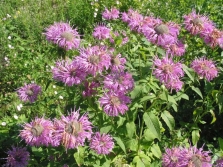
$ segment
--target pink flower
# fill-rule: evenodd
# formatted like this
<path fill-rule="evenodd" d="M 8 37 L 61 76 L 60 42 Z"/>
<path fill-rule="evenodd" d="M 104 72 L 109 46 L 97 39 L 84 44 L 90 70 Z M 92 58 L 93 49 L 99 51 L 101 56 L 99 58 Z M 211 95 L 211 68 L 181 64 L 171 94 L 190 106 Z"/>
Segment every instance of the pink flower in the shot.
<path fill-rule="evenodd" d="M 194 35 L 202 33 L 206 33 L 208 31 L 212 30 L 214 27 L 214 25 L 212 21 L 210 21 L 208 17 L 201 15 L 195 13 L 197 12 L 193 10 L 192 13 L 183 16 L 184 20 L 185 27 L 190 33 Z"/>
<path fill-rule="evenodd" d="M 94 29 L 93 36 L 97 39 L 101 40 L 110 38 L 110 32 L 111 30 L 107 27 L 104 25 L 103 24 L 96 26 Z"/>
<path fill-rule="evenodd" d="M 80 54 L 79 56 L 75 57 L 75 59 L 74 61 L 80 65 L 87 73 L 87 74 L 91 74 L 95 77 L 97 73 L 102 73 L 103 70 L 108 70 L 111 64 L 111 54 L 107 47 L 103 46 L 92 46 L 94 47 L 89 47 L 85 49 L 81 49 Z"/>
<path fill-rule="evenodd" d="M 80 36 L 77 31 L 77 30 L 72 28 L 68 23 L 58 22 L 60 23 L 55 23 L 47 28 L 46 27 L 46 31 L 44 34 L 46 35 L 46 39 L 51 42 L 55 44 L 57 44 L 61 47 L 67 50 L 74 49 L 75 49 L 79 48 L 80 42 Z"/>
<path fill-rule="evenodd" d="M 67 85 L 67 86 L 71 86 L 79 84 L 84 80 L 85 80 L 86 74 L 82 68 L 75 62 L 74 61 L 70 62 L 67 60 L 62 60 L 57 62 L 56 61 L 56 66 L 52 69 L 53 77 L 55 80 L 60 81 Z"/>
<path fill-rule="evenodd" d="M 192 62 L 191 67 L 200 77 L 208 79 L 206 80 L 209 81 L 210 81 L 216 77 L 217 77 L 218 73 L 218 71 L 213 61 L 209 60 L 207 60 L 203 57 L 204 58 L 196 59 Z"/>
<path fill-rule="evenodd" d="M 182 56 L 185 52 L 185 48 L 184 44 L 180 41 L 176 41 L 178 42 L 168 45 L 167 45 L 163 48 L 165 48 L 167 53 L 173 56 Z"/>
<path fill-rule="evenodd" d="M 104 12 L 102 13 L 102 17 L 107 20 L 114 20 L 119 18 L 119 12 L 120 14 L 119 10 L 113 7 L 113 9 L 112 7 L 110 11 L 106 8 Z"/>
<path fill-rule="evenodd" d="M 101 134 L 98 132 L 96 132 L 94 136 L 92 138 L 90 142 L 90 148 L 95 151 L 98 153 L 96 154 L 109 154 L 112 150 L 114 146 L 114 143 L 112 137 L 108 134 Z"/>
<path fill-rule="evenodd" d="M 85 89 L 82 93 L 83 96 L 85 97 L 89 97 L 97 93 L 97 90 L 96 90 L 100 85 L 100 83 L 98 82 L 93 82 L 95 81 L 89 82 L 86 81 L 84 85 L 85 87 Z"/>
<path fill-rule="evenodd" d="M 41 92 L 42 91 L 41 87 L 34 83 L 30 83 L 32 84 L 24 84 L 26 85 L 20 88 L 16 91 L 20 99 L 21 100 L 25 102 L 30 101 L 28 102 L 32 103 L 36 101 L 38 96 Z"/>
<path fill-rule="evenodd" d="M 122 72 L 114 71 L 116 72 L 112 72 L 106 76 L 105 75 L 104 82 L 104 87 L 110 90 L 114 90 L 124 92 L 122 93 L 126 93 L 132 90 L 134 86 L 134 81 L 131 74 L 127 72 Z"/>
<path fill-rule="evenodd" d="M 53 135 L 53 143 L 52 145 L 56 146 L 60 145 L 60 143 L 67 149 L 71 149 L 76 148 L 79 146 L 83 146 L 86 139 L 90 140 L 91 139 L 92 131 L 92 124 L 88 119 L 87 113 L 81 116 L 80 117 L 79 110 L 71 112 L 68 116 L 66 116 L 62 115 L 60 120 L 56 119 L 54 120 L 54 124 L 55 132 Z"/>
<path fill-rule="evenodd" d="M 160 80 L 161 83 L 168 83 L 172 81 L 173 79 L 177 79 L 184 76 L 184 73 L 182 69 L 182 64 L 178 62 L 179 63 L 174 63 L 172 59 L 166 56 L 162 59 L 155 58 L 154 63 L 153 61 L 154 66 L 155 70 L 154 68 L 153 74 L 157 77 L 156 78 Z"/>
<path fill-rule="evenodd" d="M 129 103 L 131 102 L 129 97 L 125 96 L 122 92 L 114 92 L 110 91 L 110 92 L 103 93 L 105 94 L 99 99 L 99 103 L 100 105 L 103 109 L 107 115 L 112 116 L 118 116 L 119 114 L 119 113 L 123 115 L 128 109 L 127 103 Z"/>
<path fill-rule="evenodd" d="M 7 160 L 6 164 L 2 166 L 9 167 L 24 167 L 28 166 L 28 162 L 30 158 L 30 154 L 29 153 L 26 149 L 24 146 L 24 148 L 22 147 L 16 147 L 12 146 L 12 150 L 7 151 L 8 157 L 6 158 Z"/>
<path fill-rule="evenodd" d="M 52 133 L 54 132 L 53 127 L 53 123 L 49 120 L 47 120 L 43 118 L 36 118 L 30 123 L 25 123 L 23 126 L 23 131 L 22 129 L 19 135 L 28 145 L 35 146 L 39 146 L 43 145 L 48 146 L 50 143 L 51 145 Z"/>

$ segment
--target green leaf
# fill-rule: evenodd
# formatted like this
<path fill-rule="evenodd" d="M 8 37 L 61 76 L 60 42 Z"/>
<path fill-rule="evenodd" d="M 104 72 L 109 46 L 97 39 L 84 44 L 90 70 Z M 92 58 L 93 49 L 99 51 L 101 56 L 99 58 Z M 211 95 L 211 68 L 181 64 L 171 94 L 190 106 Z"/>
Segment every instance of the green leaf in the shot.
<path fill-rule="evenodd" d="M 169 112 L 165 110 L 165 111 L 161 113 L 161 117 L 167 125 L 170 130 L 172 131 L 173 130 L 175 126 L 175 122 L 174 118 Z"/>
<path fill-rule="evenodd" d="M 135 99 L 136 98 L 141 94 L 142 90 L 142 86 L 137 85 L 134 89 L 130 94 L 131 94 L 131 99 Z"/>
<path fill-rule="evenodd" d="M 126 155 L 126 149 L 124 144 L 122 140 L 118 137 L 113 137 L 116 141 L 117 143 L 121 148 L 124 152 Z"/>
<path fill-rule="evenodd" d="M 144 113 L 143 118 L 147 127 L 148 127 L 156 138 L 160 140 L 161 137 L 160 132 L 160 126 L 159 122 L 158 117 L 154 115 L 154 114 L 150 112 L 151 113 Z"/>
<path fill-rule="evenodd" d="M 193 71 L 190 72 L 191 69 L 189 68 L 184 64 L 183 65 L 183 69 L 184 71 L 191 80 L 194 81 L 194 76 L 192 76 L 191 72 Z"/>
<path fill-rule="evenodd" d="M 196 145 L 200 137 L 199 131 L 200 130 L 196 129 L 192 131 L 192 141 L 193 145 Z"/>
<path fill-rule="evenodd" d="M 151 148 L 151 151 L 155 157 L 160 158 L 161 158 L 162 154 L 160 148 L 157 144 L 153 144 Z"/>
<path fill-rule="evenodd" d="M 199 88 L 193 86 L 191 87 L 193 91 L 194 91 L 203 99 L 202 93 L 201 92 Z"/>
<path fill-rule="evenodd" d="M 134 133 L 136 129 L 135 123 L 133 122 L 129 122 L 126 124 L 127 134 L 129 138 L 132 138 Z"/>
<path fill-rule="evenodd" d="M 213 110 L 208 111 L 210 112 L 212 116 L 212 120 L 211 124 L 215 122 L 216 120 L 215 114 Z"/>
<path fill-rule="evenodd" d="M 142 98 L 140 100 L 141 103 L 145 101 L 147 101 L 156 97 L 154 94 L 152 94 L 148 96 L 145 96 Z"/>
<path fill-rule="evenodd" d="M 144 136 L 147 141 L 152 141 L 157 137 L 153 134 L 155 133 L 151 133 L 153 132 L 148 128 L 144 130 Z"/>
<path fill-rule="evenodd" d="M 134 139 L 130 139 L 132 140 L 128 140 L 126 143 L 126 147 L 133 151 L 137 151 L 138 147 L 138 140 Z"/>
<path fill-rule="evenodd" d="M 85 155 L 84 157 L 85 148 L 80 146 L 80 147 L 77 148 L 77 152 L 75 154 L 74 152 L 74 157 L 78 165 L 79 166 L 80 166 L 84 163 L 84 159 Z"/>
<path fill-rule="evenodd" d="M 103 133 L 107 133 L 111 130 L 112 126 L 110 125 L 106 126 L 105 126 L 100 129 L 100 132 Z"/>

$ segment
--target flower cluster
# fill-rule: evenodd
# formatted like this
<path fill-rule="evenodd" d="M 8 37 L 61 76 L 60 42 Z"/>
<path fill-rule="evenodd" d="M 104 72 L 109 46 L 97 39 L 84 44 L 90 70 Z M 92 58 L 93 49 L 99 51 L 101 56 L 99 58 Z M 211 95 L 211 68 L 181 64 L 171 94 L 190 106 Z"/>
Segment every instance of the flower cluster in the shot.
<path fill-rule="evenodd" d="M 111 136 L 103 133 L 101 137 L 98 132 L 92 137 L 93 134 L 92 129 L 92 124 L 89 120 L 88 115 L 85 113 L 84 115 L 80 116 L 79 110 L 73 111 L 67 116 L 62 115 L 60 119 L 56 119 L 56 118 L 52 121 L 42 118 L 36 118 L 30 123 L 25 123 L 19 135 L 28 145 L 33 146 L 47 146 L 52 145 L 50 146 L 56 147 L 60 145 L 64 146 L 66 150 L 76 148 L 85 144 L 86 139 L 92 142 L 90 147 L 94 150 L 99 154 L 107 154 L 113 149 L 114 145 L 113 141 Z M 100 145 L 96 144 L 99 143 Z"/>
<path fill-rule="evenodd" d="M 167 57 L 165 57 L 162 59 L 160 59 L 156 57 L 153 63 L 154 67 L 154 69 L 153 73 L 156 77 L 162 83 L 169 89 L 174 89 L 177 91 L 179 91 L 182 87 L 184 82 L 180 81 L 180 78 L 184 76 L 184 73 L 182 69 L 182 64 L 178 62 L 179 63 L 174 63 L 172 59 Z"/>
<path fill-rule="evenodd" d="M 112 8 L 109 10 L 106 8 L 104 12 L 102 13 L 102 17 L 107 20 L 115 20 L 119 18 L 119 15 L 120 13 L 118 9 L 113 7 L 114 8 Z"/>
<path fill-rule="evenodd" d="M 2 166 L 9 167 L 26 167 L 28 164 L 29 158 L 30 160 L 30 155 L 28 151 L 27 151 L 25 147 L 24 148 L 22 147 L 16 147 L 12 146 L 12 150 L 7 151 L 8 157 L 4 159 L 8 160 L 7 161 L 5 165 Z"/>
<path fill-rule="evenodd" d="M 148 16 L 144 16 L 140 14 L 136 11 L 129 9 L 127 13 L 125 12 L 122 13 L 122 21 L 127 23 L 131 30 L 137 31 L 138 33 L 143 34 L 146 38 L 146 39 L 152 43 L 161 47 L 166 50 L 168 54 L 172 55 L 181 56 L 183 55 L 185 51 L 185 47 L 183 43 L 178 39 L 179 32 L 180 30 L 180 26 L 175 23 L 171 22 L 165 23 L 160 19 Z"/>
<path fill-rule="evenodd" d="M 186 30 L 187 30 L 193 35 L 198 35 L 203 39 L 206 44 L 213 48 L 217 46 L 223 48 L 223 31 L 221 31 L 216 28 L 214 24 L 207 16 L 198 14 L 197 15 L 195 11 L 192 11 L 190 14 L 186 15 L 184 15 L 184 22 Z"/>
<path fill-rule="evenodd" d="M 20 133 L 20 137 L 29 145 L 34 146 L 39 146 L 43 145 L 47 146 L 49 145 L 56 146 L 63 145 L 66 149 L 75 148 L 80 145 L 83 145 L 85 139 L 90 139 L 91 137 L 92 131 L 92 127 L 91 123 L 88 119 L 87 114 L 80 116 L 79 111 L 74 111 L 68 116 L 62 116 L 60 120 L 56 119 L 55 118 L 53 122 L 49 120 L 42 118 L 36 118 L 30 123 L 26 123 L 23 125 L 23 129 Z"/>
<path fill-rule="evenodd" d="M 16 91 L 21 101 L 28 102 L 28 100 L 31 104 L 32 103 L 36 101 L 38 96 L 41 92 L 42 90 L 40 86 L 34 83 L 30 83 L 32 84 L 26 84 L 22 87 L 21 87 Z"/>
<path fill-rule="evenodd" d="M 218 71 L 213 61 L 209 60 L 207 60 L 207 59 L 203 57 L 204 58 L 195 59 L 191 64 L 191 68 L 195 70 L 194 71 L 198 74 L 198 76 L 202 78 L 206 78 L 207 81 L 210 81 L 216 77 L 217 77 L 218 73 Z"/>
<path fill-rule="evenodd" d="M 212 167 L 211 161 L 211 157 L 207 154 L 209 154 L 209 151 L 204 151 L 203 148 L 198 148 L 194 146 L 189 147 L 191 148 L 179 147 L 167 148 L 162 156 L 162 166 L 165 167 L 179 167 L 198 166 Z"/>
<path fill-rule="evenodd" d="M 57 23 L 55 23 L 47 28 L 46 29 L 44 34 L 45 34 L 47 40 L 55 44 L 57 44 L 61 47 L 67 50 L 74 49 L 75 49 L 79 48 L 80 42 L 80 36 L 77 31 L 77 30 L 72 28 L 69 23 L 59 22 Z"/>

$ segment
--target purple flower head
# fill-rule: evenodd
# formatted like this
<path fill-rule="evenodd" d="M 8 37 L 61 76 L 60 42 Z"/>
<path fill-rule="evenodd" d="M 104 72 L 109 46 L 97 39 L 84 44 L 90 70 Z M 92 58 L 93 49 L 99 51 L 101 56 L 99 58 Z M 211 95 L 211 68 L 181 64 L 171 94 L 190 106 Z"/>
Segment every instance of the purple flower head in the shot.
<path fill-rule="evenodd" d="M 196 59 L 191 63 L 191 68 L 197 73 L 199 77 L 206 78 L 207 81 L 210 81 L 216 77 L 217 77 L 218 73 L 218 71 L 213 61 L 209 60 L 208 60 L 203 57 L 204 58 Z"/>
<path fill-rule="evenodd" d="M 161 19 L 157 19 L 153 17 L 147 16 L 146 15 L 143 19 L 143 22 L 142 20 L 141 24 L 139 28 L 139 31 L 143 33 L 146 33 L 147 29 L 152 29 L 157 25 L 162 24 L 162 23 Z"/>
<path fill-rule="evenodd" d="M 112 56 L 111 61 L 111 70 L 114 71 L 123 71 L 125 67 L 126 59 L 121 57 L 121 54 L 119 54 L 115 56 Z"/>
<path fill-rule="evenodd" d="M 213 30 L 208 33 L 204 34 L 206 33 L 203 33 L 200 35 L 202 39 L 203 38 L 205 43 L 209 46 L 213 48 L 219 45 L 221 48 L 223 45 L 223 31 L 217 30 L 219 29 L 214 28 Z"/>
<path fill-rule="evenodd" d="M 80 54 L 79 56 L 75 57 L 75 62 L 76 62 L 89 74 L 93 74 L 91 75 L 96 76 L 97 73 L 102 73 L 102 72 L 105 68 L 106 70 L 110 67 L 111 63 L 111 54 L 107 47 L 103 46 L 93 46 L 83 49 L 81 49 Z"/>
<path fill-rule="evenodd" d="M 83 96 L 85 97 L 89 97 L 97 93 L 97 90 L 96 90 L 100 85 L 100 83 L 98 82 L 93 82 L 95 81 L 89 82 L 86 81 L 84 85 L 85 87 L 85 89 L 82 93 Z"/>
<path fill-rule="evenodd" d="M 175 79 L 171 79 L 169 82 L 165 83 L 164 84 L 166 88 L 172 90 L 170 91 L 174 90 L 178 91 L 182 89 L 183 83 L 183 82 L 178 79 L 180 78 L 173 78 Z"/>
<path fill-rule="evenodd" d="M 171 148 L 167 148 L 166 147 L 165 152 L 162 157 L 162 166 L 165 167 L 187 167 L 188 161 L 188 157 L 186 152 L 182 151 L 182 149 L 177 147 L 172 147 L 174 148 L 169 149 Z"/>
<path fill-rule="evenodd" d="M 49 120 L 47 120 L 43 118 L 36 118 L 30 123 L 25 123 L 23 126 L 23 130 L 21 130 L 19 135 L 28 145 L 33 146 L 39 146 L 43 145 L 47 146 L 50 144 L 51 144 L 52 139 L 52 135 L 54 131 L 53 127 L 53 123 Z"/>
<path fill-rule="evenodd" d="M 100 105 L 103 109 L 106 114 L 110 116 L 118 116 L 119 114 L 119 113 L 123 115 L 128 109 L 127 103 L 129 103 L 131 102 L 129 97 L 124 95 L 122 92 L 114 92 L 110 91 L 105 93 L 104 94 L 99 100 Z"/>
<path fill-rule="evenodd" d="M 214 163 L 216 164 L 215 167 L 223 167 L 223 158 L 219 159 Z"/>
<path fill-rule="evenodd" d="M 56 119 L 55 118 L 54 123 L 55 133 L 53 134 L 53 138 L 54 142 L 53 145 L 56 146 L 60 145 L 60 143 L 67 149 L 71 149 L 76 148 L 79 146 L 83 146 L 86 138 L 87 139 L 89 140 L 91 139 L 92 131 L 92 124 L 88 119 L 87 113 L 81 116 L 80 117 L 79 110 L 71 112 L 68 116 L 65 116 L 63 115 L 60 120 Z"/>
<path fill-rule="evenodd" d="M 166 45 L 165 48 L 167 53 L 173 56 L 182 56 L 185 52 L 185 48 L 184 44 L 180 41 L 176 41 L 178 42 L 168 45 Z"/>
<path fill-rule="evenodd" d="M 28 151 L 27 151 L 25 147 L 24 148 L 22 147 L 16 147 L 12 146 L 12 150 L 7 151 L 8 157 L 6 158 L 7 160 L 6 164 L 2 166 L 9 167 L 26 167 L 28 164 L 29 159 L 30 155 Z"/>
<path fill-rule="evenodd" d="M 104 12 L 102 13 L 102 17 L 107 20 L 114 20 L 119 18 L 119 13 L 120 13 L 118 9 L 114 8 L 111 8 L 110 11 L 106 8 Z"/>
<path fill-rule="evenodd" d="M 101 25 L 97 25 L 94 29 L 93 36 L 97 39 L 101 40 L 105 39 L 109 39 L 110 37 L 110 35 L 111 29 L 110 29 L 104 25 L 102 23 Z"/>
<path fill-rule="evenodd" d="M 153 61 L 154 66 L 155 70 L 154 68 L 153 74 L 157 77 L 156 78 L 160 80 L 161 83 L 168 83 L 175 79 L 177 79 L 184 76 L 184 73 L 182 69 L 182 64 L 178 62 L 179 63 L 174 63 L 172 59 L 167 57 L 162 58 L 164 59 L 155 58 L 154 63 Z"/>
<path fill-rule="evenodd" d="M 75 85 L 80 84 L 84 79 L 85 81 L 86 74 L 82 68 L 74 61 L 70 62 L 67 60 L 63 60 L 56 62 L 56 66 L 52 69 L 53 77 L 55 80 L 63 82 L 65 85 L 69 86 L 73 86 L 75 83 Z"/>
<path fill-rule="evenodd" d="M 210 21 L 208 17 L 202 15 L 196 14 L 196 13 L 193 9 L 192 13 L 183 16 L 184 19 L 185 29 L 190 32 L 190 33 L 194 35 L 202 33 L 206 33 L 207 30 L 212 30 L 214 27 L 214 25 L 212 21 Z"/>
<path fill-rule="evenodd" d="M 20 88 L 16 91 L 20 99 L 21 100 L 25 102 L 26 102 L 30 101 L 28 102 L 32 103 L 36 101 L 38 96 L 41 92 L 42 91 L 41 87 L 34 83 L 30 83 L 32 84 L 26 84 L 22 87 Z"/>
<path fill-rule="evenodd" d="M 128 13 L 122 13 L 122 19 L 123 21 L 128 23 L 128 27 L 129 26 L 131 30 L 135 30 L 138 31 L 142 21 L 143 21 L 143 16 L 136 11 L 132 10 L 134 9 L 130 9 L 129 8 Z"/>
<path fill-rule="evenodd" d="M 163 167 L 203 167 L 210 167 L 212 166 L 211 161 L 211 157 L 207 154 L 209 154 L 209 151 L 203 151 L 203 148 L 199 148 L 199 149 L 194 146 L 193 146 L 189 148 L 178 148 L 180 147 L 167 148 L 165 152 L 162 157 L 162 163 Z"/>
<path fill-rule="evenodd" d="M 77 30 L 72 28 L 68 23 L 58 22 L 60 23 L 55 23 L 47 28 L 46 27 L 46 31 L 44 34 L 46 35 L 46 39 L 51 42 L 55 44 L 57 44 L 61 47 L 67 50 L 74 49 L 75 49 L 79 48 L 80 42 L 80 36 L 77 31 Z"/>
<path fill-rule="evenodd" d="M 109 154 L 112 150 L 114 146 L 113 138 L 108 134 L 101 134 L 98 132 L 96 132 L 94 136 L 92 138 L 90 142 L 90 148 L 96 152 L 98 154 Z"/>
<path fill-rule="evenodd" d="M 142 30 L 142 31 L 144 35 L 148 40 L 149 41 L 160 46 L 165 47 L 168 45 L 176 43 L 178 41 L 177 37 L 179 33 L 180 28 L 177 24 L 170 22 L 165 24 L 163 23 L 161 23 L 154 26 L 153 28 L 149 27 L 146 28 Z"/>
<path fill-rule="evenodd" d="M 190 155 L 188 166 L 190 165 L 193 166 L 210 167 L 212 167 L 211 161 L 211 157 L 207 154 L 211 153 L 209 151 L 205 151 L 204 152 L 203 147 L 199 148 L 199 149 L 195 146 L 193 146 L 188 149 L 188 155 Z"/>
<path fill-rule="evenodd" d="M 134 81 L 131 74 L 127 72 L 122 71 L 122 72 L 115 71 L 111 73 L 106 76 L 105 75 L 104 82 L 104 87 L 110 90 L 114 90 L 119 91 L 125 93 L 126 93 L 132 90 L 134 86 Z"/>

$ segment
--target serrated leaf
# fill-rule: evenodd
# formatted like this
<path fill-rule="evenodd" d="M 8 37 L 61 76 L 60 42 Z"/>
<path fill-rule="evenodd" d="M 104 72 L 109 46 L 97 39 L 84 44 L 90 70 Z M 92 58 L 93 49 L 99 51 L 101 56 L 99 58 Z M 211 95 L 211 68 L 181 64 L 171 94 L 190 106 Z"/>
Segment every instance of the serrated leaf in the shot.
<path fill-rule="evenodd" d="M 126 149 L 124 144 L 122 140 L 118 137 L 113 137 L 116 141 L 117 143 L 121 148 L 124 152 L 126 155 Z"/>
<path fill-rule="evenodd" d="M 126 147 L 133 151 L 137 151 L 138 147 L 138 140 L 134 139 L 132 139 L 126 142 Z"/>
<path fill-rule="evenodd" d="M 158 116 L 156 116 L 152 113 L 144 113 L 143 118 L 146 125 L 151 131 L 156 138 L 160 140 L 161 136 L 160 135 L 160 126 L 159 121 L 157 117 Z"/>
<path fill-rule="evenodd" d="M 218 140 L 219 146 L 221 151 L 222 149 L 223 151 L 223 139 L 219 137 Z"/>
<path fill-rule="evenodd" d="M 100 129 L 100 132 L 103 133 L 107 133 L 111 130 L 112 126 L 110 125 L 106 126 L 105 126 Z"/>
<path fill-rule="evenodd" d="M 199 88 L 192 86 L 191 87 L 193 91 L 194 91 L 203 99 L 202 93 L 201 92 Z"/>
<path fill-rule="evenodd" d="M 130 93 L 131 97 L 131 99 L 134 99 L 140 95 L 142 91 L 142 86 L 136 86 L 132 92 Z"/>
<path fill-rule="evenodd" d="M 145 128 L 144 135 L 145 139 L 148 141 L 153 141 L 156 137 L 148 127 L 146 130 Z"/>
<path fill-rule="evenodd" d="M 134 122 L 129 122 L 126 124 L 127 133 L 128 137 L 131 138 L 132 138 L 133 135 L 136 129 L 136 127 Z"/>
<path fill-rule="evenodd" d="M 154 94 L 150 94 L 152 95 L 145 96 L 142 98 L 140 100 L 141 103 L 145 101 L 147 101 L 156 97 Z"/>
<path fill-rule="evenodd" d="M 196 145 L 200 137 L 199 131 L 200 130 L 196 129 L 192 131 L 192 141 L 193 145 Z"/>
<path fill-rule="evenodd" d="M 151 151 L 155 157 L 160 158 L 161 158 L 162 154 L 160 148 L 157 144 L 153 144 L 151 148 Z"/>
<path fill-rule="evenodd" d="M 165 110 L 165 111 L 161 113 L 161 117 L 164 121 L 168 127 L 171 131 L 173 130 L 175 126 L 175 122 L 174 118 L 169 112 Z"/>

